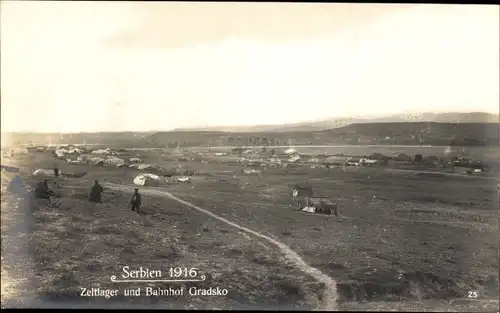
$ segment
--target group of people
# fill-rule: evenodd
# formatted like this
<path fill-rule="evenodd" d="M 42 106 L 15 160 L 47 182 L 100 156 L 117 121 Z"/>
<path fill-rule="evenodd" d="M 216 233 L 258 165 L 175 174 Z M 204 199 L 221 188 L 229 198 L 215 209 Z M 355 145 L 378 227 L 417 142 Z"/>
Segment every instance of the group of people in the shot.
<path fill-rule="evenodd" d="M 49 188 L 48 180 L 44 178 L 43 182 L 39 182 L 35 190 L 35 197 L 43 199 L 51 199 L 51 197 L 56 195 L 54 191 Z M 89 202 L 98 203 L 102 203 L 102 193 L 104 192 L 104 188 L 99 184 L 98 180 L 95 180 L 90 192 L 89 198 Z M 142 201 L 142 197 L 137 187 L 135 189 L 130 202 L 130 207 L 132 211 L 139 213 L 141 207 Z M 54 175 L 56 178 L 56 185 L 57 183 L 57 179 L 59 176 L 60 170 L 56 167 L 54 167 Z"/>
<path fill-rule="evenodd" d="M 91 202 L 98 203 L 102 203 L 102 197 L 101 195 L 104 190 L 104 188 L 99 184 L 98 180 L 95 180 L 94 185 L 91 190 L 89 198 L 90 203 Z M 135 212 L 139 213 L 141 207 L 142 201 L 142 197 L 140 193 L 138 188 L 135 188 L 132 198 L 130 202 L 130 207 L 132 211 L 137 211 Z"/>

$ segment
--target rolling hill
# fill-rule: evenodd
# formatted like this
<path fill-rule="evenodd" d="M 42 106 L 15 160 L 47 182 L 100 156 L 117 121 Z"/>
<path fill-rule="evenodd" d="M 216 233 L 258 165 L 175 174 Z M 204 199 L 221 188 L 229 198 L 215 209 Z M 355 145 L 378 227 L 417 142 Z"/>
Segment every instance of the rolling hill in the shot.
<path fill-rule="evenodd" d="M 57 134 L 29 133 L 11 133 L 10 135 L 15 145 L 24 144 L 78 144 L 119 146 L 124 148 L 139 147 L 216 146 L 238 146 L 253 145 L 257 146 L 280 145 L 374 144 L 437 145 L 499 145 L 500 125 L 496 114 L 480 113 L 438 113 L 402 114 L 386 117 L 368 119 L 348 118 L 334 120 L 283 125 L 269 125 L 249 127 L 229 127 L 152 132 L 113 132 L 91 133 Z"/>
<path fill-rule="evenodd" d="M 190 146 L 235 146 L 254 145 L 258 146 L 275 145 L 317 145 L 340 144 L 382 144 L 427 145 L 449 145 L 472 146 L 499 145 L 500 123 L 449 123 L 427 122 L 396 122 L 394 123 L 358 123 L 327 130 L 304 132 L 306 131 L 275 132 L 271 131 L 263 132 L 240 132 L 192 131 L 158 132 L 144 139 L 148 145 L 161 147 Z"/>
<path fill-rule="evenodd" d="M 499 123 L 499 118 L 498 114 L 494 114 L 482 112 L 458 113 L 448 112 L 450 113 L 405 113 L 376 118 L 343 118 L 329 119 L 281 125 L 266 125 L 244 126 L 218 126 L 202 128 L 186 128 L 174 129 L 174 131 L 211 131 L 234 132 L 239 132 L 243 133 L 250 132 L 296 132 L 319 131 L 346 126 L 351 124 L 370 123 L 426 122 L 457 123 Z"/>

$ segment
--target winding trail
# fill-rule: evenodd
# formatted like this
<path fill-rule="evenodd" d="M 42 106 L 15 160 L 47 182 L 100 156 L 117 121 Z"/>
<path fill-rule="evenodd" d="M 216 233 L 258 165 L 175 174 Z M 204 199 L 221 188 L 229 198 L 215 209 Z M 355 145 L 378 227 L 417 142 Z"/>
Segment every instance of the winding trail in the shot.
<path fill-rule="evenodd" d="M 162 190 L 148 189 L 142 189 L 142 193 L 147 194 L 167 197 L 184 205 L 208 215 L 215 219 L 240 230 L 260 238 L 264 239 L 278 247 L 283 253 L 297 268 L 313 277 L 319 282 L 323 283 L 325 287 L 320 307 L 316 308 L 319 310 L 332 311 L 337 311 L 337 301 L 338 297 L 337 290 L 337 282 L 333 279 L 319 270 L 309 265 L 295 252 L 287 245 L 275 239 L 258 232 L 237 224 L 215 214 L 210 211 L 197 206 L 192 203 L 181 199 L 168 192 Z M 130 191 L 130 186 L 111 183 L 104 183 L 103 185 L 113 190 L 126 192 Z"/>

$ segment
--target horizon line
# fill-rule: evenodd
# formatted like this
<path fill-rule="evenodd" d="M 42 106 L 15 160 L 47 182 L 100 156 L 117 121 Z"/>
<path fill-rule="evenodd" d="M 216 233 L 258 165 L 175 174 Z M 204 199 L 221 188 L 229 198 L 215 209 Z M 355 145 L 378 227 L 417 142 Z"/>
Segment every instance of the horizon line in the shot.
<path fill-rule="evenodd" d="M 243 128 L 254 127 L 291 126 L 308 123 L 323 122 L 346 119 L 366 120 L 375 119 L 396 117 L 405 114 L 486 114 L 498 116 L 499 120 L 492 122 L 462 122 L 462 124 L 467 123 L 500 123 L 500 112 L 482 111 L 471 111 L 465 112 L 455 111 L 433 112 L 421 112 L 410 110 L 406 110 L 387 115 L 383 114 L 361 116 L 331 117 L 316 119 L 310 119 L 301 121 L 285 123 L 267 124 L 232 125 L 195 126 L 185 127 L 179 127 L 167 129 L 132 130 L 108 130 L 86 131 L 63 132 L 55 131 L 39 131 L 33 130 L 11 131 L 1 131 L 2 134 L 26 134 L 30 133 L 37 134 L 87 134 L 110 133 L 147 133 L 191 131 L 210 131 L 215 132 L 238 133 L 238 131 L 206 130 L 212 128 Z M 427 121 L 424 120 L 420 121 L 385 122 L 368 122 L 369 124 L 392 123 L 438 123 L 457 124 L 457 122 L 449 122 Z M 342 127 L 354 124 L 359 124 L 357 121 L 356 122 L 341 126 Z M 332 127 L 331 129 L 339 128 L 337 127 Z M 265 132 L 265 130 L 256 132 Z M 318 130 L 309 130 L 313 132 Z M 270 132 L 274 130 L 266 130 Z M 300 131 L 304 133 L 308 131 Z"/>
<path fill-rule="evenodd" d="M 253 127 L 250 125 L 246 126 L 216 126 L 202 127 L 178 128 L 167 130 L 146 130 L 142 131 L 126 130 L 115 130 L 91 131 L 69 132 L 49 132 L 27 131 L 14 131 L 0 132 L 3 134 L 24 134 L 51 135 L 55 134 L 60 135 L 87 134 L 118 133 L 136 133 L 140 134 L 170 132 L 210 132 L 229 133 L 227 134 L 236 133 L 259 133 L 276 132 L 272 130 L 262 130 L 253 132 L 245 131 L 235 131 L 213 130 L 205 130 L 202 128 L 235 127 Z M 358 124 L 410 124 L 423 123 L 446 124 L 500 124 L 500 121 L 467 122 L 456 122 L 422 121 L 405 121 L 401 122 L 381 122 L 359 123 L 353 123 L 337 127 L 321 130 L 291 131 L 277 132 L 275 133 L 298 132 L 303 133 L 325 131 L 336 129 Z M 279 126 L 277 125 L 254 125 L 254 127 L 271 126 Z M 287 124 L 282 125 L 286 126 Z"/>

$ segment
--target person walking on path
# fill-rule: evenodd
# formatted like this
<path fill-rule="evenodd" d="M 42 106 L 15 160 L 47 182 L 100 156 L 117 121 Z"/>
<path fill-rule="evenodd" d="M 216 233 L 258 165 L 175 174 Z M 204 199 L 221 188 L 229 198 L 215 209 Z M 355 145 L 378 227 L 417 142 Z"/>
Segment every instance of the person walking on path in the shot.
<path fill-rule="evenodd" d="M 138 193 L 138 188 L 135 188 L 134 194 L 133 194 L 131 202 L 130 201 L 131 206 L 131 210 L 136 212 L 139 213 L 141 204 L 141 196 L 139 192 Z"/>

